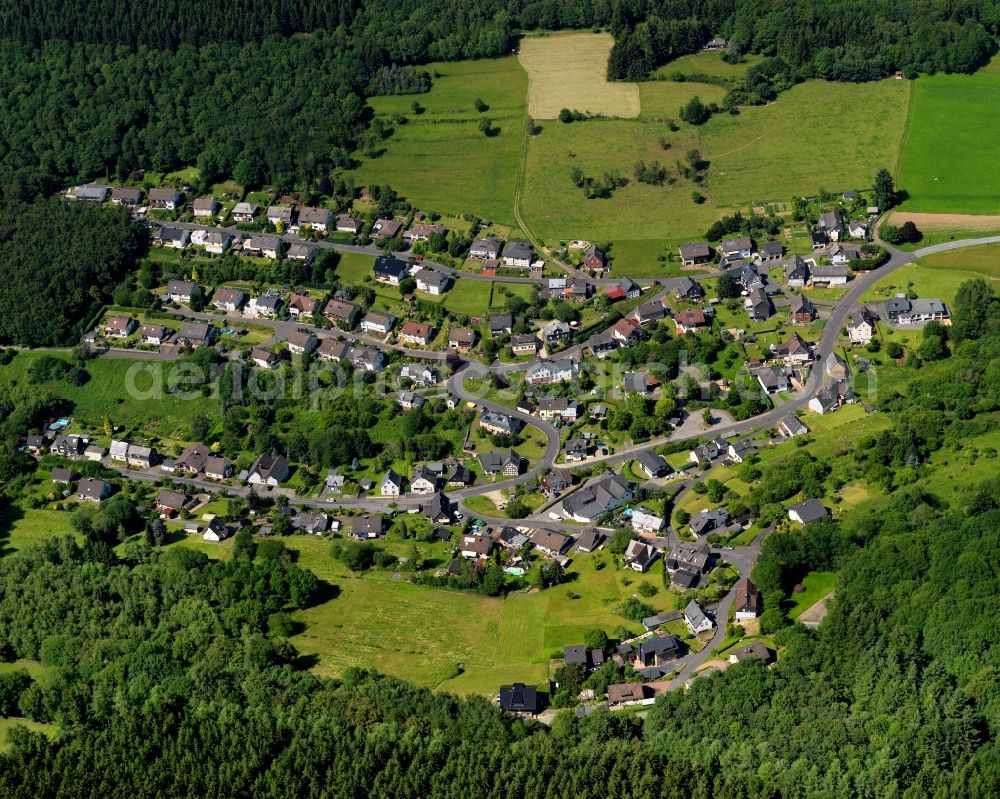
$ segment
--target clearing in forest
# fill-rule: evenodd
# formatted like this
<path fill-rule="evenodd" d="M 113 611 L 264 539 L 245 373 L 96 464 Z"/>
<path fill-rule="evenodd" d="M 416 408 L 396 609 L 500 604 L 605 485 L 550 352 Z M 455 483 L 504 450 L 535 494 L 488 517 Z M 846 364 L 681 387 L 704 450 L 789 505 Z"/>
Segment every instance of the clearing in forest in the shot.
<path fill-rule="evenodd" d="M 604 33 L 573 32 L 564 34 L 526 37 L 521 44 L 518 59 L 529 76 L 528 113 L 536 119 L 555 119 L 563 108 L 612 117 L 635 118 L 640 114 L 640 99 L 638 86 L 634 83 L 608 82 L 606 75 L 608 59 L 613 43 L 612 35 Z"/>

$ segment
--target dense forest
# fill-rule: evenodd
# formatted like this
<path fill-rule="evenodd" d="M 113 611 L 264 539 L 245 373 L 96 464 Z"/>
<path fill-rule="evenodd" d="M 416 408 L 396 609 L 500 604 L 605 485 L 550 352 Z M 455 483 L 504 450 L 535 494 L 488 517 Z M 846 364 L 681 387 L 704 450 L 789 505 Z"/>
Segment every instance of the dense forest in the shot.
<path fill-rule="evenodd" d="M 888 496 L 844 517 L 768 537 L 753 575 L 768 606 L 761 625 L 773 632 L 782 657 L 770 670 L 753 660 L 659 698 L 646 718 L 597 711 L 581 719 L 566 710 L 549 728 L 503 716 L 483 698 L 457 699 L 364 671 L 348 670 L 338 679 L 320 679 L 303 668 L 288 637 L 295 632 L 295 611 L 322 599 L 336 603 L 337 588 L 294 566 L 281 546 L 242 545 L 230 563 L 211 562 L 200 552 L 133 547 L 129 559 L 115 560 L 94 525 L 82 547 L 65 538 L 0 559 L 0 657 L 38 659 L 46 669 L 43 679 L 13 669 L 0 674 L 0 711 L 58 727 L 55 737 L 15 729 L 0 759 L 0 793 L 18 798 L 241 796 L 270 797 L 647 797 L 960 797 L 1000 795 L 1000 764 L 995 740 L 1000 723 L 1000 567 L 1000 480 L 970 482 L 947 500 L 935 494 L 930 455 L 947 445 L 955 449 L 991 429 L 1000 406 L 1000 304 L 985 281 L 972 281 L 959 291 L 952 332 L 931 329 L 925 338 L 943 340 L 912 355 L 908 383 L 879 400 L 891 427 L 835 455 L 856 470 L 855 478 L 890 487 Z M 838 571 L 837 598 L 825 623 L 814 632 L 788 622 L 784 601 L 796 583 L 816 569 Z M 776 463 L 767 481 L 779 483 L 793 470 L 823 482 L 824 466 L 802 450 Z"/>
<path fill-rule="evenodd" d="M 0 200 L 0 263 L 3 267 L 3 279 L 0 283 L 0 343 L 36 346 L 64 345 L 78 341 L 85 326 L 100 305 L 110 299 L 111 288 L 135 269 L 135 261 L 144 243 L 144 233 L 130 220 L 126 209 L 97 207 L 53 198 L 33 203 Z"/>

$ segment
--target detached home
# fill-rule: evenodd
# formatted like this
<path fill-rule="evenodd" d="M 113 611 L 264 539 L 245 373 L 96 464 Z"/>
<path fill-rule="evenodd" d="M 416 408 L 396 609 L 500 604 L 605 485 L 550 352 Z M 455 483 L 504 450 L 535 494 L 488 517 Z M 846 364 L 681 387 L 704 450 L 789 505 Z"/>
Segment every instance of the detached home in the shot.
<path fill-rule="evenodd" d="M 176 189 L 168 188 L 154 188 L 149 190 L 148 194 L 149 200 L 149 206 L 154 209 L 160 209 L 175 210 L 180 200 L 180 194 Z"/>
<path fill-rule="evenodd" d="M 290 225 L 292 220 L 293 210 L 290 206 L 270 206 L 267 210 L 266 215 L 267 221 L 271 224 L 276 226 L 281 225 L 286 227 Z"/>
<path fill-rule="evenodd" d="M 425 346 L 429 343 L 432 337 L 433 330 L 429 324 L 416 322 L 411 320 L 404 323 L 399 332 L 399 339 L 400 343 Z"/>
<path fill-rule="evenodd" d="M 393 314 L 383 311 L 371 310 L 363 317 L 360 327 L 367 333 L 372 333 L 383 337 L 391 331 L 396 323 L 396 318 Z"/>
<path fill-rule="evenodd" d="M 299 208 L 298 219 L 299 226 L 308 226 L 315 230 L 326 231 L 330 223 L 331 212 L 328 209 L 304 206 Z"/>
<path fill-rule="evenodd" d="M 691 266 L 708 263 L 711 257 L 711 252 L 708 243 L 689 243 L 680 245 L 679 249 L 682 265 L 687 266 Z"/>
<path fill-rule="evenodd" d="M 241 289 L 230 287 L 220 287 L 216 292 L 213 298 L 213 305 L 216 309 L 226 312 L 239 310 L 247 301 L 247 293 Z"/>
<path fill-rule="evenodd" d="M 504 264 L 509 267 L 526 269 L 530 267 L 532 258 L 532 249 L 530 245 L 524 242 L 513 240 L 508 242 L 504 248 L 502 256 Z"/>
<path fill-rule="evenodd" d="M 261 454 L 254 463 L 249 471 L 248 482 L 255 485 L 277 486 L 288 478 L 289 470 L 287 459 L 283 455 Z"/>
<path fill-rule="evenodd" d="M 471 258 L 483 260 L 498 260 L 501 250 L 501 242 L 494 238 L 489 237 L 474 240 L 470 248 L 469 254 Z"/>
<path fill-rule="evenodd" d="M 233 207 L 232 214 L 234 220 L 239 223 L 248 223 L 253 221 L 256 216 L 260 213 L 260 206 L 255 203 L 239 202 Z"/>
<path fill-rule="evenodd" d="M 375 279 L 380 282 L 390 285 L 397 286 L 408 273 L 409 269 L 409 264 L 397 258 L 393 255 L 382 255 L 377 257 L 373 269 Z"/>
<path fill-rule="evenodd" d="M 211 217 L 215 215 L 220 207 L 218 201 L 211 197 L 207 198 L 197 198 L 192 203 L 192 210 L 195 217 Z"/>
<path fill-rule="evenodd" d="M 131 187 L 120 187 L 112 190 L 111 195 L 111 204 L 129 207 L 133 207 L 140 204 L 142 194 L 140 189 Z"/>

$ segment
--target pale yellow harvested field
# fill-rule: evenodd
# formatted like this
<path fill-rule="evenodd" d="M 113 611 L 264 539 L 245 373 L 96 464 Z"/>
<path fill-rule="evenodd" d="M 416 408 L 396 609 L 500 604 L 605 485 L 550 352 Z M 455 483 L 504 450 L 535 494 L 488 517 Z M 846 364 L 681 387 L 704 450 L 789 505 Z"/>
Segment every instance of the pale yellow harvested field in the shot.
<path fill-rule="evenodd" d="M 537 119 L 555 119 L 563 108 L 612 117 L 637 118 L 640 112 L 639 88 L 636 83 L 610 82 L 606 79 L 607 60 L 614 42 L 610 34 L 576 32 L 537 37 L 528 37 L 522 40 L 518 58 L 529 77 L 528 102 L 528 114 Z"/>
<path fill-rule="evenodd" d="M 889 216 L 888 220 L 891 224 L 900 225 L 906 221 L 913 221 L 919 229 L 927 231 L 932 230 L 949 230 L 958 229 L 968 231 L 977 231 L 988 232 L 1000 230 L 1000 216 L 993 215 L 958 214 L 893 211 Z"/>

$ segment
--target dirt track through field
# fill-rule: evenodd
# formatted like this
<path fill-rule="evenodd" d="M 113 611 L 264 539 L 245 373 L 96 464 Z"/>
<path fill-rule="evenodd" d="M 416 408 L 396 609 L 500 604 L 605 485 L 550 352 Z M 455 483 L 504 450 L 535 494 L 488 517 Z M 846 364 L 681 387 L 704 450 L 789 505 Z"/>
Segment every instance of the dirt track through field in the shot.
<path fill-rule="evenodd" d="M 936 230 L 1000 231 L 1000 215 L 943 214 L 935 213 L 910 213 L 903 211 L 893 211 L 890 215 L 888 220 L 891 224 L 900 225 L 907 221 L 913 221 L 918 228 L 925 231 Z"/>

